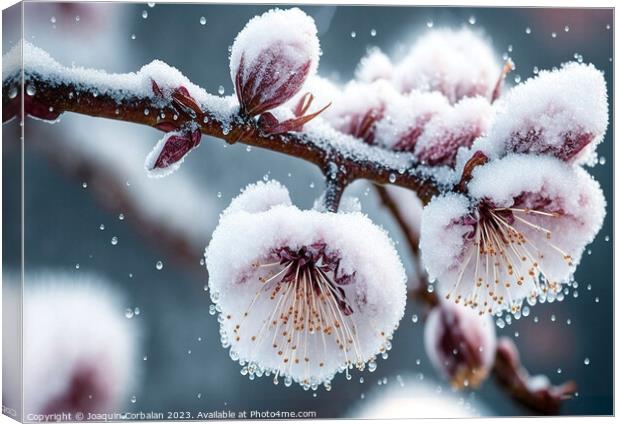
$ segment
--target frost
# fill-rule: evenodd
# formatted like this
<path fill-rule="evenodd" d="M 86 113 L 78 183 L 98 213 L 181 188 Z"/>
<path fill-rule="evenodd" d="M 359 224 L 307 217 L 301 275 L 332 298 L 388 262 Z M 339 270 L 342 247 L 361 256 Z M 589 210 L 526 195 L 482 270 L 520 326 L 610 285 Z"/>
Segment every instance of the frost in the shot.
<path fill-rule="evenodd" d="M 476 144 L 480 149 L 496 156 L 511 151 L 519 153 L 550 154 L 563 160 L 581 163 L 588 161 L 594 153 L 595 146 L 602 141 L 608 124 L 608 106 L 607 92 L 604 77 L 594 66 L 576 63 L 570 63 L 555 71 L 541 71 L 537 76 L 515 87 L 496 103 L 496 118 L 487 138 Z"/>
<path fill-rule="evenodd" d="M 87 90 L 97 95 L 108 95 L 118 102 L 135 99 L 137 97 L 151 98 L 153 103 L 163 107 L 166 103 L 153 94 L 152 81 L 156 81 L 158 85 L 165 94 L 169 94 L 180 86 L 184 86 L 195 100 L 202 105 L 203 110 L 208 110 L 219 120 L 227 123 L 238 110 L 238 105 L 233 96 L 223 98 L 209 94 L 194 84 L 179 71 L 163 62 L 156 60 L 144 66 L 137 73 L 111 74 L 101 70 L 88 69 L 80 67 L 64 67 L 52 58 L 48 53 L 24 40 L 23 42 L 23 53 L 24 73 L 32 75 L 40 75 L 51 83 L 61 85 L 73 85 L 77 91 Z M 8 75 L 16 70 L 6 69 Z M 3 80 L 5 70 L 3 67 Z"/>
<path fill-rule="evenodd" d="M 430 31 L 425 35 L 418 39 L 408 55 L 396 66 L 394 78 L 395 83 L 401 91 L 408 92 L 414 89 L 429 91 L 440 91 L 454 104 L 464 97 L 472 97 L 478 95 L 490 98 L 493 89 L 501 71 L 501 67 L 495 59 L 495 55 L 488 41 L 478 34 L 468 29 L 464 28 L 459 30 L 441 29 Z"/>
<path fill-rule="evenodd" d="M 421 242 L 422 257 L 432 279 L 437 278 L 441 294 L 484 312 L 493 312 L 508 309 L 516 313 L 520 308 L 519 301 L 527 297 L 558 294 L 562 284 L 570 278 L 579 262 L 585 247 L 600 230 L 605 213 L 605 201 L 598 183 L 582 168 L 574 168 L 554 158 L 522 155 L 510 155 L 474 169 L 472 179 L 468 185 L 469 198 L 461 194 L 447 194 L 433 199 L 423 212 Z"/>
<path fill-rule="evenodd" d="M 435 116 L 450 111 L 450 106 L 445 96 L 437 92 L 422 92 L 415 90 L 405 96 L 397 97 L 387 104 L 385 111 L 384 118 L 378 121 L 376 125 L 376 135 L 375 139 L 377 143 L 391 149 L 408 151 L 413 152 L 415 145 L 429 121 Z"/>
<path fill-rule="evenodd" d="M 260 184 L 248 187 L 231 205 L 231 209 L 223 214 L 206 252 L 210 288 L 213 300 L 222 311 L 220 319 L 224 346 L 230 345 L 234 356 L 252 365 L 254 370 L 270 371 L 277 376 L 290 378 L 306 387 L 329 382 L 335 374 L 349 367 L 363 368 L 364 364 L 389 348 L 389 340 L 403 315 L 406 297 L 406 276 L 393 244 L 385 232 L 360 213 L 324 213 L 314 210 L 301 210 L 290 204 L 290 199 L 284 198 L 284 188 L 272 181 L 269 186 Z M 284 200 L 282 204 L 272 206 L 266 210 L 260 194 L 267 191 Z M 245 210 L 263 210 L 251 214 Z M 294 319 L 298 325 L 291 326 Z"/>
<path fill-rule="evenodd" d="M 110 283 L 94 276 L 85 275 L 77 277 L 62 273 L 44 272 L 25 276 L 23 346 L 23 360 L 24 370 L 23 381 L 25 409 L 33 413 L 52 413 L 73 410 L 83 410 L 86 402 L 89 410 L 102 411 L 112 411 L 122 406 L 137 376 L 136 345 L 136 328 L 123 315 L 124 308 L 118 295 L 107 288 Z M 87 394 L 92 395 L 92 399 L 87 399 Z"/>
<path fill-rule="evenodd" d="M 297 8 L 287 10 L 273 9 L 250 20 L 236 38 L 232 47 L 230 61 L 230 72 L 232 80 L 235 84 L 235 90 L 242 107 L 242 111 L 250 116 L 257 115 L 276 106 L 283 104 L 297 93 L 307 77 L 316 73 L 319 60 L 319 42 L 316 28 L 313 19 Z"/>
<path fill-rule="evenodd" d="M 391 80 L 394 72 L 394 66 L 389 57 L 378 48 L 371 48 L 368 52 L 361 60 L 355 72 L 356 79 L 363 82 L 370 83 L 380 79 Z"/>
<path fill-rule="evenodd" d="M 483 97 L 469 97 L 461 100 L 452 108 L 431 118 L 415 145 L 415 155 L 421 162 L 433 165 L 454 165 L 458 148 L 469 148 L 477 138 L 486 132 L 491 124 L 492 110 L 490 103 Z"/>

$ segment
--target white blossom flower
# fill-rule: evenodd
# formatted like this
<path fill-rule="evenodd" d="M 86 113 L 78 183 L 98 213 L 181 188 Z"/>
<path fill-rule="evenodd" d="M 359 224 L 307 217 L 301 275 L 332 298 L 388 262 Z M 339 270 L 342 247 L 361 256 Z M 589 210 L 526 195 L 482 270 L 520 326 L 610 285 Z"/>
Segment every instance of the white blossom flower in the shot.
<path fill-rule="evenodd" d="M 401 96 L 390 83 L 384 80 L 378 80 L 371 83 L 365 83 L 357 81 L 351 81 L 344 88 L 341 94 L 326 111 L 323 116 L 335 129 L 343 133 L 351 135 L 362 140 L 367 143 L 372 144 L 375 140 L 375 125 L 383 116 L 388 105 L 396 101 Z"/>
<path fill-rule="evenodd" d="M 394 66 L 389 57 L 378 48 L 371 48 L 368 52 L 361 60 L 355 72 L 356 78 L 360 81 L 370 83 L 380 79 L 391 80 L 394 72 Z"/>
<path fill-rule="evenodd" d="M 471 97 L 479 95 L 487 98 L 491 97 L 494 87 L 501 73 L 501 67 L 496 60 L 495 55 L 487 40 L 471 30 L 464 28 L 459 30 L 443 29 L 433 30 L 418 39 L 411 50 L 397 66 L 394 72 L 394 81 L 401 91 L 406 93 L 414 89 L 429 91 L 438 91 L 442 93 L 454 104 L 464 97 Z"/>
<path fill-rule="evenodd" d="M 397 419 L 404 420 L 418 418 L 467 418 L 485 416 L 492 416 L 494 412 L 478 400 L 473 398 L 465 400 L 446 387 L 422 374 L 405 373 L 387 377 L 362 397 L 346 414 L 347 418 L 362 419 L 377 419 L 386 420 Z M 383 381 L 387 381 L 387 386 L 383 386 Z"/>
<path fill-rule="evenodd" d="M 125 307 L 118 296 L 106 286 L 110 284 L 94 276 L 77 277 L 61 273 L 45 272 L 37 274 L 26 275 L 23 316 L 23 369 L 24 407 L 26 413 L 97 412 L 108 412 L 115 411 L 128 401 L 129 391 L 135 382 L 138 364 L 136 360 L 136 328 L 124 315 Z"/>
<path fill-rule="evenodd" d="M 513 154 L 474 168 L 471 181 L 467 185 L 467 194 L 450 193 L 437 196 L 425 207 L 422 220 L 421 243 L 422 258 L 432 280 L 437 278 L 439 291 L 448 299 L 463 303 L 484 312 L 496 312 L 507 309 L 518 313 L 522 299 L 534 302 L 539 295 L 554 296 L 571 276 L 580 259 L 585 246 L 591 242 L 601 227 L 605 212 L 605 201 L 598 183 L 580 167 L 575 168 L 552 157 Z"/>
<path fill-rule="evenodd" d="M 253 375 L 274 374 L 276 383 L 281 376 L 287 386 L 294 380 L 306 388 L 315 388 L 320 384 L 328 385 L 335 374 L 355 367 L 362 369 L 370 360 L 374 369 L 376 355 L 387 353 L 391 346 L 391 336 L 403 315 L 406 297 L 406 278 L 403 266 L 388 235 L 359 212 L 331 213 L 299 209 L 291 204 L 286 188 L 274 181 L 251 185 L 240 194 L 223 214 L 206 252 L 206 262 L 212 299 L 220 313 L 221 332 L 223 345 L 230 348 L 231 357 L 245 365 L 241 372 Z"/>
<path fill-rule="evenodd" d="M 316 73 L 319 60 L 319 43 L 316 27 L 313 19 L 298 8 L 293 8 L 287 10 L 273 9 L 250 20 L 236 38 L 232 47 L 230 61 L 230 73 L 241 108 L 241 112 L 249 116 L 255 116 L 281 105 L 293 97 L 301 88 L 307 77 Z"/>
<path fill-rule="evenodd" d="M 440 304 L 432 309 L 426 321 L 424 334 L 425 348 L 428 357 L 436 370 L 449 380 L 452 386 L 456 388 L 471 387 L 478 387 L 487 377 L 493 365 L 497 343 L 494 324 L 489 315 L 481 316 L 473 310 L 460 305 L 440 300 Z"/>
<path fill-rule="evenodd" d="M 489 156 L 498 156 L 508 152 L 545 154 L 554 156 L 562 160 L 575 163 L 592 162 L 596 145 L 602 141 L 608 124 L 608 113 L 607 92 L 604 78 L 601 72 L 592 65 L 570 63 L 555 71 L 541 71 L 538 76 L 514 87 L 496 103 L 496 117 L 487 137 L 476 143 L 476 149 L 484 151 Z"/>

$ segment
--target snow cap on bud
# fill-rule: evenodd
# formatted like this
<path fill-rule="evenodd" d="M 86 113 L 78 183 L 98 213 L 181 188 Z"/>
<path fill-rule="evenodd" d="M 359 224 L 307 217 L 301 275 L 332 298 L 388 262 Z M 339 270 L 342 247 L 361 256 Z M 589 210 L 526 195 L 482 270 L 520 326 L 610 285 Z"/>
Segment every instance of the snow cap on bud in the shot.
<path fill-rule="evenodd" d="M 426 352 L 436 370 L 451 382 L 454 388 L 477 387 L 486 379 L 493 364 L 496 346 L 496 338 L 494 324 L 489 316 L 481 316 L 476 312 L 468 308 L 448 302 L 442 302 L 433 309 L 426 320 L 424 338 Z"/>
<path fill-rule="evenodd" d="M 585 246 L 591 242 L 601 227 L 605 213 L 605 201 L 599 184 L 582 168 L 570 166 L 552 157 L 513 154 L 473 168 L 471 180 L 464 187 L 468 195 L 452 193 L 435 197 L 423 210 L 420 243 L 422 258 L 431 278 L 437 279 L 439 292 L 446 298 L 487 313 L 509 310 L 514 313 L 519 312 L 523 298 L 534 304 L 540 295 L 551 299 L 560 292 L 562 284 L 569 280 L 579 262 Z"/>
<path fill-rule="evenodd" d="M 365 83 L 354 81 L 347 84 L 341 94 L 324 114 L 324 118 L 336 129 L 341 132 L 361 139 L 367 143 L 371 144 L 375 143 L 375 124 L 384 116 L 386 107 L 401 96 L 390 83 L 384 80 L 378 80 L 372 83 Z"/>
<path fill-rule="evenodd" d="M 461 147 L 469 148 L 475 140 L 487 131 L 490 125 L 492 114 L 492 108 L 488 100 L 482 97 L 470 97 L 463 99 L 447 110 L 434 116 L 428 123 L 416 143 L 414 153 L 418 160 L 428 165 L 447 165 L 451 166 L 455 164 L 458 151 Z"/>
<path fill-rule="evenodd" d="M 423 92 L 415 90 L 405 96 L 398 96 L 386 106 L 384 118 L 376 123 L 376 143 L 391 149 L 413 152 L 418 140 L 425 130 L 426 125 L 433 117 L 448 112 L 451 108 L 449 103 L 445 96 L 437 92 Z"/>
<path fill-rule="evenodd" d="M 194 129 L 185 129 L 178 131 L 172 131 L 165 134 L 163 138 L 159 140 L 157 144 L 147 156 L 145 163 L 145 167 L 150 177 L 162 177 L 170 174 L 178 169 L 183 161 L 186 155 L 200 143 L 201 137 L 200 129 L 196 128 Z"/>
<path fill-rule="evenodd" d="M 564 161 L 584 163 L 592 159 L 596 145 L 602 140 L 608 124 L 608 109 L 606 84 L 602 73 L 592 65 L 570 63 L 556 71 L 543 71 L 537 76 L 511 89 L 497 104 L 497 116 L 487 139 L 480 143 L 481 149 L 488 149 L 500 154 L 507 152 L 543 154 L 554 156 Z"/>
<path fill-rule="evenodd" d="M 230 347 L 230 357 L 245 364 L 241 372 L 253 378 L 270 372 L 276 383 L 281 376 L 288 387 L 294 380 L 306 388 L 315 388 L 320 384 L 328 385 L 336 373 L 355 367 L 362 370 L 368 361 L 374 370 L 376 355 L 387 353 L 391 346 L 391 336 L 403 315 L 406 298 L 406 274 L 393 244 L 386 233 L 360 212 L 333 213 L 299 209 L 292 205 L 286 188 L 274 181 L 251 185 L 242 192 L 222 215 L 206 252 L 211 298 L 220 314 L 219 320 L 223 347 Z"/>
<path fill-rule="evenodd" d="M 300 89 L 308 76 L 315 74 L 319 59 L 319 41 L 317 37 L 317 30 L 313 19 L 298 8 L 286 9 L 288 10 L 273 9 L 250 20 L 236 38 L 233 44 L 230 59 L 230 72 L 242 113 L 248 116 L 255 116 L 281 105 L 293 97 Z"/>
<path fill-rule="evenodd" d="M 371 48 L 361 60 L 356 70 L 355 75 L 358 80 L 363 82 L 370 83 L 380 79 L 391 80 L 394 72 L 394 66 L 389 57 L 378 48 Z"/>
<path fill-rule="evenodd" d="M 444 29 L 432 30 L 418 40 L 412 48 L 410 52 L 397 66 L 394 73 L 394 81 L 402 92 L 408 92 L 414 89 L 429 91 L 438 91 L 442 93 L 454 104 L 464 97 L 472 97 L 478 95 L 490 98 L 496 83 L 501 74 L 502 66 L 496 61 L 494 53 L 487 40 L 471 30 L 465 28 L 458 30 Z"/>

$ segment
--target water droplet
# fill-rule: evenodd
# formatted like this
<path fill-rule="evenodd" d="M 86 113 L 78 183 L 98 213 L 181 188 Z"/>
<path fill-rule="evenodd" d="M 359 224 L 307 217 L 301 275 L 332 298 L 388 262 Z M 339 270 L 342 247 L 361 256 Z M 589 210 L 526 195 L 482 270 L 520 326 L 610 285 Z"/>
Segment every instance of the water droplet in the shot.
<path fill-rule="evenodd" d="M 34 86 L 30 84 L 26 87 L 26 91 L 27 95 L 32 96 L 34 96 L 36 92 L 36 90 Z"/>
<path fill-rule="evenodd" d="M 353 30 L 350 34 L 351 38 L 356 38 L 356 32 L 354 31 Z"/>
<path fill-rule="evenodd" d="M 137 400 L 135 395 L 133 395 L 130 400 L 132 404 L 133 403 L 136 403 Z"/>
<path fill-rule="evenodd" d="M 556 32 L 552 32 L 551 35 L 552 38 L 556 38 L 557 37 L 557 33 Z"/>
<path fill-rule="evenodd" d="M 595 297 L 594 301 L 596 302 L 594 303 L 599 303 L 600 300 L 599 297 Z"/>
<path fill-rule="evenodd" d="M 584 364 L 587 365 L 591 364 L 590 363 L 590 359 L 586 357 L 584 360 Z"/>
<path fill-rule="evenodd" d="M 155 266 L 157 270 L 162 270 L 163 268 L 163 262 L 161 261 L 157 261 Z"/>
<path fill-rule="evenodd" d="M 556 317 L 553 313 L 553 315 L 551 315 L 551 321 L 554 322 L 556 321 Z"/>
<path fill-rule="evenodd" d="M 80 269 L 80 265 L 81 264 L 77 263 L 76 262 L 75 269 Z"/>
<path fill-rule="evenodd" d="M 122 221 L 125 218 L 123 213 L 120 213 L 118 217 L 118 219 Z"/>
<path fill-rule="evenodd" d="M 377 34 L 377 33 L 376 29 L 372 28 L 374 29 L 371 29 L 370 33 L 371 37 L 375 37 Z"/>
<path fill-rule="evenodd" d="M 539 320 L 538 316 L 535 316 L 533 320 L 535 323 L 538 323 Z"/>
<path fill-rule="evenodd" d="M 186 352 L 189 354 L 191 354 L 192 353 L 191 349 Z"/>
<path fill-rule="evenodd" d="M 565 26 L 564 29 L 565 32 L 569 32 L 570 30 L 569 26 Z"/>
<path fill-rule="evenodd" d="M 17 96 L 18 92 L 17 87 L 14 87 L 14 86 L 9 89 L 8 95 L 10 99 L 14 99 Z"/>
<path fill-rule="evenodd" d="M 531 29 L 530 27 L 526 27 L 525 32 L 527 34 L 531 34 Z"/>
<path fill-rule="evenodd" d="M 209 119 L 208 116 L 204 116 L 203 121 L 203 123 L 206 123 L 204 124 L 208 123 Z"/>
<path fill-rule="evenodd" d="M 134 40 L 136 39 L 136 35 L 135 34 L 131 34 L 131 39 Z"/>
<path fill-rule="evenodd" d="M 512 52 L 513 50 L 513 46 L 511 45 L 510 44 L 507 48 L 508 53 L 509 52 Z"/>
<path fill-rule="evenodd" d="M 496 323 L 497 327 L 500 327 L 498 328 L 503 329 L 505 326 L 505 321 L 500 318 L 498 319 L 497 319 Z"/>
<path fill-rule="evenodd" d="M 114 246 L 118 244 L 118 238 L 117 236 L 113 236 L 111 239 L 111 244 Z"/>
<path fill-rule="evenodd" d="M 252 147 L 250 146 L 246 146 L 246 152 L 250 152 L 252 149 Z"/>
<path fill-rule="evenodd" d="M 103 231 L 105 229 L 105 225 L 104 224 L 100 224 L 99 229 Z"/>
<path fill-rule="evenodd" d="M 476 22 L 476 17 L 472 15 L 473 16 L 470 16 L 468 20 L 469 24 L 474 25 Z"/>
<path fill-rule="evenodd" d="M 87 182 L 83 182 L 82 184 L 82 188 L 87 188 L 88 186 Z"/>
<path fill-rule="evenodd" d="M 315 183 L 313 182 L 312 181 L 309 185 L 310 188 L 314 188 L 315 187 Z"/>
<path fill-rule="evenodd" d="M 80 16 L 78 15 L 76 15 L 75 20 L 77 22 L 81 21 L 80 20 Z"/>
<path fill-rule="evenodd" d="M 144 355 L 143 358 L 144 361 L 147 361 L 148 359 L 147 355 Z"/>
<path fill-rule="evenodd" d="M 206 17 L 202 16 L 201 16 L 199 21 L 200 23 L 200 25 L 205 25 L 206 23 Z"/>
<path fill-rule="evenodd" d="M 369 362 L 368 363 L 368 371 L 370 372 L 374 372 L 376 370 L 377 366 L 377 365 L 376 361 L 372 360 Z"/>
<path fill-rule="evenodd" d="M 392 173 L 392 174 L 389 175 L 389 182 L 391 183 L 395 183 L 396 179 L 396 175 Z"/>
<path fill-rule="evenodd" d="M 148 108 L 145 108 L 144 110 L 144 114 L 145 116 L 149 115 L 150 112 Z"/>
<path fill-rule="evenodd" d="M 606 27 L 607 30 L 610 30 L 611 29 L 611 25 L 609 24 L 607 24 Z"/>
<path fill-rule="evenodd" d="M 153 2 L 149 2 L 147 3 L 148 7 L 152 8 L 155 7 L 155 3 Z"/>
<path fill-rule="evenodd" d="M 129 319 L 133 318 L 134 314 L 134 310 L 131 308 L 127 308 L 125 311 L 125 317 Z"/>
<path fill-rule="evenodd" d="M 135 307 L 134 310 L 134 315 L 140 315 L 141 310 L 140 309 L 139 307 Z"/>
<path fill-rule="evenodd" d="M 557 369 L 557 374 L 561 374 L 562 373 L 562 369 L 560 368 Z"/>
<path fill-rule="evenodd" d="M 417 323 L 418 321 L 418 316 L 415 314 L 413 314 L 411 319 L 413 323 Z"/>
<path fill-rule="evenodd" d="M 220 85 L 218 88 L 218 94 L 220 95 L 224 95 L 225 91 L 225 89 L 223 85 Z"/>
<path fill-rule="evenodd" d="M 417 358 L 415 361 L 416 365 L 420 365 L 421 363 L 421 359 Z"/>
<path fill-rule="evenodd" d="M 52 24 L 56 23 L 56 18 L 55 16 L 51 16 L 50 21 Z"/>
<path fill-rule="evenodd" d="M 586 287 L 587 290 L 590 291 L 591 291 L 592 287 L 591 284 L 588 284 Z"/>
<path fill-rule="evenodd" d="M 432 28 L 434 26 L 434 22 L 431 20 L 432 21 L 427 21 L 426 25 L 428 28 Z"/>
<path fill-rule="evenodd" d="M 571 325 L 572 322 L 570 318 L 569 317 L 566 321 L 567 326 L 568 325 Z"/>
<path fill-rule="evenodd" d="M 607 234 L 604 238 L 605 241 L 608 242 L 610 241 L 610 236 L 608 235 Z"/>
<path fill-rule="evenodd" d="M 141 14 L 141 15 L 143 19 L 147 19 L 148 17 L 148 12 L 145 10 L 143 10 Z"/>
<path fill-rule="evenodd" d="M 518 84 L 521 82 L 521 76 L 517 74 L 516 76 L 515 74 L 514 81 L 517 85 Z"/>
<path fill-rule="evenodd" d="M 599 164 L 601 165 L 605 165 L 606 161 L 606 158 L 603 156 L 602 155 L 599 159 Z"/>

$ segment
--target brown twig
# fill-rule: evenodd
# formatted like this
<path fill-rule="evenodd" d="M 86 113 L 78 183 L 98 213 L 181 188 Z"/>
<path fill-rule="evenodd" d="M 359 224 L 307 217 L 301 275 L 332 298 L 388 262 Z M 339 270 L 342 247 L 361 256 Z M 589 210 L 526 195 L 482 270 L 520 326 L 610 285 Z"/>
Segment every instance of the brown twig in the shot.
<path fill-rule="evenodd" d="M 429 200 L 438 190 L 431 178 L 422 174 L 412 161 L 409 168 L 403 174 L 398 156 L 394 153 L 394 166 L 375 160 L 369 155 L 358 155 L 328 140 L 312 137 L 305 133 L 265 134 L 252 119 L 237 115 L 230 117 L 230 123 L 226 123 L 213 111 L 202 109 L 197 117 L 195 111 L 178 108 L 170 101 L 163 105 L 161 99 L 156 96 L 131 95 L 125 91 L 110 90 L 98 95 L 98 88 L 86 80 L 68 83 L 25 69 L 25 84 L 33 95 L 25 94 L 26 111 L 34 110 L 45 115 L 47 110 L 51 111 L 50 120 L 65 112 L 72 112 L 92 116 L 119 120 L 161 128 L 164 123 L 171 129 L 170 124 L 179 129 L 189 124 L 198 126 L 202 133 L 224 140 L 231 144 L 237 142 L 270 150 L 299 158 L 317 165 L 323 172 L 331 166 L 336 166 L 341 172 L 340 180 L 345 186 L 357 179 L 367 179 L 379 184 L 393 184 L 414 190 L 423 201 Z M 21 96 L 10 98 L 8 93 L 19 83 L 15 76 L 3 79 L 3 122 L 11 118 L 11 111 L 19 110 L 15 104 Z M 376 149 L 376 156 L 390 154 L 378 147 L 363 146 L 364 149 Z M 162 117 L 177 116 L 173 122 L 168 118 L 164 121 Z"/>

